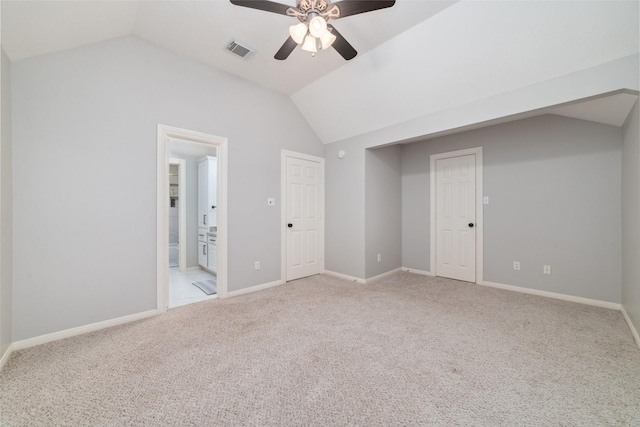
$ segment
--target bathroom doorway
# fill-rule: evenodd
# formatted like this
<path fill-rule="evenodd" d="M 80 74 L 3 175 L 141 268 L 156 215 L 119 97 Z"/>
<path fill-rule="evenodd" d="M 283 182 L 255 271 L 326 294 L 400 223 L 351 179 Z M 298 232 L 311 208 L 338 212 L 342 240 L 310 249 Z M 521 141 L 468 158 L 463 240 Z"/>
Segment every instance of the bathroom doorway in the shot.
<path fill-rule="evenodd" d="M 169 248 L 169 309 L 217 297 L 217 271 L 216 267 L 217 237 L 217 146 L 176 138 L 169 138 Z M 183 269 L 179 268 L 180 254 L 184 258 Z M 181 168 L 184 173 L 182 186 L 179 181 Z M 183 233 L 178 233 L 182 223 Z M 182 209 L 183 215 L 179 216 Z"/>
<path fill-rule="evenodd" d="M 167 309 L 226 295 L 226 139 L 185 130 L 159 126 L 158 131 L 158 309 L 161 313 Z"/>

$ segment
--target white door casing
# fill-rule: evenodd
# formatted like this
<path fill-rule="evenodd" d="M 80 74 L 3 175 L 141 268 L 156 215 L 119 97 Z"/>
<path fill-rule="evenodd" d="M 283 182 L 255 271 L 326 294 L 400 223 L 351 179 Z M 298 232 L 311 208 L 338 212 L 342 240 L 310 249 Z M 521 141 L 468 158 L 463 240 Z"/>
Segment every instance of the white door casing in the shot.
<path fill-rule="evenodd" d="M 324 159 L 311 156 L 283 151 L 283 178 L 284 182 L 283 195 L 283 230 L 285 243 L 283 252 L 284 262 L 284 282 L 324 272 Z"/>
<path fill-rule="evenodd" d="M 430 242 L 430 259 L 431 273 L 438 276 L 476 283 L 483 283 L 483 232 L 482 147 L 431 155 L 430 184 L 431 189 L 430 226 L 431 233 Z"/>
<path fill-rule="evenodd" d="M 475 224 L 476 220 L 475 209 L 475 155 L 465 156 L 436 160 L 436 239 L 437 243 L 436 264 L 438 276 L 471 282 L 475 282 Z"/>

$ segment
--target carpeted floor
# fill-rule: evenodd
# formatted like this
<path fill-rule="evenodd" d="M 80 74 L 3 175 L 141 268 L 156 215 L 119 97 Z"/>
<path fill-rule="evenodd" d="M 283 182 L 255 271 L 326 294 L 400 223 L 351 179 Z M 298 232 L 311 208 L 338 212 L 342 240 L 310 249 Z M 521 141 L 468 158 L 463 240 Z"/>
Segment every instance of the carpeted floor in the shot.
<path fill-rule="evenodd" d="M 174 309 L 160 316 L 15 352 L 0 374 L 0 424 L 4 426 L 156 426 L 167 425 L 390 426 L 413 425 L 461 426 L 640 426 L 640 353 L 620 312 L 453 281 L 399 273 L 366 286 L 323 275 L 295 281 L 272 289 L 224 300 L 216 299 Z"/>

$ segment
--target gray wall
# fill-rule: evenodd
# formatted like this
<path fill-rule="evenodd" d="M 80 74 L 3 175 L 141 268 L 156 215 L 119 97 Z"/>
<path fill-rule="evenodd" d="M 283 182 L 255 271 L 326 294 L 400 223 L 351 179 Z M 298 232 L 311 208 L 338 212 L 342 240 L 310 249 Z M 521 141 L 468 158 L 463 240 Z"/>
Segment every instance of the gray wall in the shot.
<path fill-rule="evenodd" d="M 11 95 L 11 64 L 3 49 L 1 55 L 1 111 L 0 184 L 0 321 L 0 358 L 12 343 L 12 318 L 13 256 L 13 211 L 12 144 Z"/>
<path fill-rule="evenodd" d="M 429 158 L 431 154 L 479 146 L 483 147 L 484 169 L 484 194 L 490 198 L 490 204 L 484 206 L 484 280 L 611 302 L 620 303 L 621 241 L 621 128 L 584 121 L 547 115 L 402 146 L 403 213 L 403 267 L 429 271 Z M 543 264 L 552 265 L 552 275 L 542 275 Z M 521 271 L 512 270 L 512 261 L 521 261 Z"/>
<path fill-rule="evenodd" d="M 636 330 L 640 333 L 640 131 L 640 111 L 639 104 L 637 101 L 623 130 L 622 155 L 622 304 Z"/>
<path fill-rule="evenodd" d="M 401 213 L 402 200 L 401 161 L 401 147 L 398 145 L 374 150 L 365 150 L 365 279 L 402 267 L 402 217 Z M 377 254 L 381 254 L 381 262 L 377 261 Z"/>
<path fill-rule="evenodd" d="M 12 67 L 14 154 L 14 337 L 15 341 L 156 308 L 156 135 L 158 123 L 222 136 L 229 138 L 229 189 L 228 204 L 229 226 L 229 292 L 280 279 L 280 209 L 266 207 L 266 198 L 280 196 L 280 149 L 286 149 L 321 156 L 325 149 L 288 98 L 160 48 L 133 36 L 126 37 L 16 62 Z M 263 269 L 255 271 L 252 264 L 259 259 Z"/>
<path fill-rule="evenodd" d="M 325 269 L 361 279 L 365 278 L 365 152 L 364 145 L 351 144 L 347 146 L 340 144 L 327 144 L 325 148 L 325 194 L 325 215 L 326 219 L 325 230 Z M 337 154 L 342 148 L 346 149 L 347 154 L 345 158 L 339 159 Z"/>

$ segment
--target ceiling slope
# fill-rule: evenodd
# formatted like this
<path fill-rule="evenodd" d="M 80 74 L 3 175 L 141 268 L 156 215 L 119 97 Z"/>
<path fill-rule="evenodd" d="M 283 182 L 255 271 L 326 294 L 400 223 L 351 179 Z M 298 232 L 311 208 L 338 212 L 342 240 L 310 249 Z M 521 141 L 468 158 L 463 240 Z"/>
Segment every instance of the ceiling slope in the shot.
<path fill-rule="evenodd" d="M 460 2 L 398 36 L 293 94 L 292 99 L 324 143 L 336 142 L 389 127 L 417 118 L 448 110 L 532 85 L 638 53 L 638 2 L 555 2 L 520 1 L 516 2 Z"/>
<path fill-rule="evenodd" d="M 2 15 L 1 27 L 2 33 L 2 46 L 12 62 L 40 55 L 69 49 L 130 34 L 133 32 L 139 1 L 9 1 L 3 0 L 0 4 Z"/>
<path fill-rule="evenodd" d="M 75 1 L 28 1 L 2 0 L 2 44 L 11 61 L 16 61 L 38 55 L 55 52 L 120 36 L 132 34 L 173 51 L 276 91 L 289 95 L 347 63 L 334 49 L 318 53 L 315 57 L 297 48 L 286 61 L 275 60 L 274 55 L 289 36 L 289 26 L 299 22 L 294 18 L 233 5 L 227 0 L 192 1 L 188 0 L 146 1 L 85 0 Z M 455 3 L 458 0 L 438 1 L 398 0 L 393 7 L 364 14 L 347 17 L 331 22 L 361 55 Z M 246 60 L 228 52 L 224 48 L 233 38 L 256 50 L 255 54 Z M 279 0 L 284 4 L 295 5 L 295 0 Z"/>

